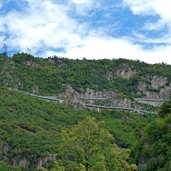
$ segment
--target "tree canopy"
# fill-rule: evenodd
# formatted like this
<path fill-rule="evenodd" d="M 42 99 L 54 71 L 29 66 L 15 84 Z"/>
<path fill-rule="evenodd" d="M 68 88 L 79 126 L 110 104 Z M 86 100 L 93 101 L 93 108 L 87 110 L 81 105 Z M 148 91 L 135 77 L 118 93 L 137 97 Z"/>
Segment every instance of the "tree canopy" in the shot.
<path fill-rule="evenodd" d="M 97 122 L 95 118 L 87 117 L 86 119 L 72 127 L 71 129 L 65 129 L 61 131 L 62 140 L 60 149 L 61 153 L 61 157 L 66 170 L 90 171 L 130 171 L 136 169 L 136 165 L 128 163 L 129 155 L 130 151 L 128 150 L 122 149 L 115 144 L 113 140 L 114 140 L 113 136 L 109 133 L 105 127 L 104 122 Z"/>
<path fill-rule="evenodd" d="M 161 108 L 159 113 L 159 117 L 157 118 L 151 123 L 149 125 L 146 129 L 143 136 L 138 145 L 136 150 L 135 150 L 137 162 L 140 171 L 170 171 L 171 169 L 171 115 L 170 110 L 171 104 L 171 100 L 170 100 L 166 102 L 165 102 Z"/>

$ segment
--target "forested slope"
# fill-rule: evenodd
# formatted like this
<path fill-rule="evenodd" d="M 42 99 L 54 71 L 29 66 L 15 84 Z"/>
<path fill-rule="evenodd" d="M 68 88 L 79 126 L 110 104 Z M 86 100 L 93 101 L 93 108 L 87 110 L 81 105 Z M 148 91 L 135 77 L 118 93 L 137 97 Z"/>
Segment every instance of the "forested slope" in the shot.
<path fill-rule="evenodd" d="M 25 170 L 58 170 L 62 171 L 79 170 L 96 170 L 103 169 L 104 171 L 111 170 L 136 170 L 135 163 L 140 171 L 169 171 L 171 167 L 170 162 L 171 151 L 170 146 L 171 142 L 170 117 L 171 100 L 165 102 L 162 107 L 151 106 L 148 104 L 142 104 L 136 101 L 137 96 L 146 99 L 168 100 L 171 92 L 171 66 L 164 64 L 156 64 L 152 65 L 141 62 L 122 59 L 104 60 L 72 60 L 65 58 L 56 57 L 51 57 L 47 59 L 34 57 L 28 54 L 15 54 L 11 59 L 4 54 L 0 54 L 0 170 L 4 171 L 12 170 L 16 171 Z M 99 104 L 101 105 L 131 107 L 150 110 L 147 114 L 117 110 L 103 110 L 99 112 L 93 110 L 83 109 L 83 103 Z M 63 99 L 64 104 L 59 104 L 38 99 L 27 94 L 27 92 L 40 95 L 53 95 Z M 155 110 L 159 115 L 151 115 L 150 112 Z M 93 129 L 86 129 L 88 124 Z M 90 155 L 95 150 L 95 155 Z M 90 136 L 90 141 L 86 138 Z M 84 141 L 89 145 L 85 145 Z"/>
<path fill-rule="evenodd" d="M 68 85 L 69 85 L 79 92 L 84 91 L 88 88 L 97 91 L 113 91 L 122 95 L 129 97 L 151 97 L 162 98 L 167 97 L 171 90 L 171 77 L 170 73 L 171 67 L 170 65 L 162 64 L 156 64 L 152 65 L 142 62 L 123 59 L 116 59 L 110 60 L 106 59 L 100 60 L 73 60 L 65 58 L 56 57 L 52 57 L 47 59 L 40 58 L 36 58 L 32 56 L 27 54 L 22 53 L 20 54 L 15 54 L 11 59 L 1 53 L 0 58 L 0 84 L 5 85 L 9 87 L 44 95 L 49 94 L 53 95 L 61 93 L 66 91 Z"/>
<path fill-rule="evenodd" d="M 107 111 L 99 112 L 84 110 L 76 110 L 64 107 L 64 106 L 53 103 L 40 100 L 21 93 L 10 90 L 4 87 L 0 87 L 0 146 L 1 150 L 0 159 L 7 162 L 11 164 L 19 165 L 26 168 L 36 168 L 42 165 L 42 166 L 47 167 L 51 165 L 55 159 L 58 154 L 58 150 L 61 138 L 60 137 L 62 129 L 70 128 L 71 127 L 84 119 L 89 116 L 94 117 L 99 121 L 104 121 L 106 129 L 114 136 L 114 141 L 118 146 L 131 149 L 133 145 L 137 143 L 138 138 L 144 126 L 148 124 L 155 116 L 147 115 L 141 116 L 137 113 L 133 113 L 114 111 Z"/>
<path fill-rule="evenodd" d="M 135 157 L 140 171 L 170 171 L 171 169 L 171 99 L 166 102 L 163 105 L 160 109 L 159 114 L 159 116 L 152 122 L 147 126 L 142 137 L 139 141 L 138 145 L 135 149 Z"/>

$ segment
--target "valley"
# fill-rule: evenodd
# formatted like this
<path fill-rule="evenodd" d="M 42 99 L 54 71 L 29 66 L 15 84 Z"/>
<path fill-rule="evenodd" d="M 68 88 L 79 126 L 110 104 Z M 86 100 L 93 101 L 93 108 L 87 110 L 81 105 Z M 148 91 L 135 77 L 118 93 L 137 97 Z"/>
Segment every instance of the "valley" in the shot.
<path fill-rule="evenodd" d="M 170 149 L 170 108 L 171 76 L 170 74 L 171 66 L 164 64 L 156 64 L 152 65 L 141 62 L 122 59 L 105 60 L 72 60 L 54 56 L 47 59 L 35 57 L 29 54 L 19 53 L 10 58 L 4 54 L 0 54 L 0 170 L 29 171 L 52 171 L 56 170 L 63 171 L 84 171 L 88 170 L 97 171 L 102 165 L 105 171 L 122 170 L 156 171 L 157 170 L 166 171 L 170 169 L 169 159 Z"/>

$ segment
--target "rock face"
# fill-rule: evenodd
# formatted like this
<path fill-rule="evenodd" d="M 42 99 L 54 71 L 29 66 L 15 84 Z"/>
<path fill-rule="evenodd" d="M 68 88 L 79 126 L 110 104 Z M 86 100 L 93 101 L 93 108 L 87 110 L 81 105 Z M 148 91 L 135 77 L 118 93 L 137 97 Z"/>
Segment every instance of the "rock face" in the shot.
<path fill-rule="evenodd" d="M 17 165 L 27 170 L 28 169 L 30 169 L 30 167 L 33 167 L 38 169 L 42 167 L 43 166 L 44 166 L 48 167 L 50 163 L 56 160 L 56 155 L 51 154 L 51 155 L 46 156 L 42 157 L 39 158 L 34 161 L 28 161 L 30 160 L 23 155 L 25 154 L 18 154 L 17 156 L 17 154 L 11 158 L 10 157 L 8 154 L 9 154 L 12 149 L 10 145 L 6 143 L 2 143 L 1 145 L 0 143 L 0 150 L 4 155 L 3 160 L 12 164 L 13 165 Z"/>
<path fill-rule="evenodd" d="M 168 79 L 165 77 L 158 75 L 147 74 L 143 77 L 142 77 L 141 81 L 138 81 L 138 84 L 135 86 L 137 87 L 135 91 L 137 95 L 144 98 L 155 99 L 167 99 L 171 93 L 171 83 L 169 83 Z M 137 71 L 131 66 L 125 65 L 121 67 L 119 67 L 121 68 L 114 72 L 109 72 L 106 74 L 106 78 L 109 82 L 110 81 L 116 77 L 121 77 L 125 79 L 129 79 L 137 74 Z"/>
<path fill-rule="evenodd" d="M 150 77 L 149 80 L 152 79 L 151 82 L 151 87 L 154 89 L 159 89 L 161 87 L 165 86 L 167 82 L 167 78 L 166 77 L 158 76 L 152 76 L 154 77 Z"/>
<path fill-rule="evenodd" d="M 65 64 L 59 57 L 55 56 L 54 58 L 49 57 L 48 59 L 48 63 L 49 62 L 57 66 L 57 67 L 61 67 L 65 66 Z"/>
<path fill-rule="evenodd" d="M 81 92 L 80 97 L 83 98 L 110 98 L 118 96 L 117 95 L 117 93 L 113 91 L 96 91 L 92 89 L 87 88 L 86 90 Z"/>
<path fill-rule="evenodd" d="M 168 98 L 171 92 L 171 83 L 168 82 L 166 77 L 159 76 L 155 75 L 154 76 L 148 75 L 146 79 L 148 80 L 145 82 L 140 81 L 137 86 L 137 94 L 141 95 L 146 98 L 157 99 L 164 99 Z"/>
<path fill-rule="evenodd" d="M 25 157 L 19 162 L 19 166 L 23 168 L 29 168 L 30 164 L 30 163 Z"/>
<path fill-rule="evenodd" d="M 140 100 L 138 102 L 135 98 L 135 101 L 125 97 L 115 91 L 96 91 L 92 89 L 89 88 L 83 89 L 78 92 L 70 85 L 68 85 L 66 90 L 65 93 L 60 94 L 59 97 L 64 100 L 65 105 L 70 105 L 75 107 L 76 108 L 85 108 L 85 104 L 101 105 L 106 106 L 114 107 L 139 108 L 143 109 L 142 104 L 144 104 L 154 106 L 158 106 L 162 104 L 162 102 L 160 101 L 148 101 L 144 102 Z M 155 75 L 151 75 L 147 74 L 144 80 L 145 81 L 138 81 L 138 83 L 135 91 L 137 95 L 143 98 L 148 99 L 160 99 L 160 100 L 168 98 L 171 92 L 171 83 L 169 83 L 166 77 L 159 76 Z M 129 67 L 127 69 L 119 70 L 116 72 L 117 76 L 121 76 L 127 79 L 128 79 L 136 74 L 136 72 L 133 68 Z M 108 77 L 109 80 L 112 79 L 112 75 L 109 74 Z M 138 103 L 134 102 L 137 101 Z"/>
<path fill-rule="evenodd" d="M 86 88 L 88 89 L 83 90 L 80 92 L 75 91 L 71 85 L 68 85 L 66 90 L 65 93 L 60 94 L 59 96 L 62 100 L 63 98 L 66 105 L 70 105 L 75 107 L 76 108 L 85 108 L 85 104 L 92 104 L 108 106 L 113 107 L 117 106 L 120 107 L 131 107 L 132 105 L 132 103 L 130 99 L 125 98 L 121 96 L 119 96 L 119 94 L 113 91 L 96 91 L 92 89 Z"/>
<path fill-rule="evenodd" d="M 107 80 L 109 81 L 115 78 L 116 77 L 121 77 L 125 79 L 128 79 L 132 77 L 137 73 L 134 67 L 126 65 L 125 65 L 121 67 L 119 67 L 121 68 L 117 70 L 112 72 L 110 71 L 111 72 L 107 72 L 106 77 Z"/>
<path fill-rule="evenodd" d="M 35 62 L 31 60 L 30 61 L 26 61 L 24 64 L 28 66 L 34 67 L 38 67 L 40 65 Z"/>
<path fill-rule="evenodd" d="M 122 69 L 118 69 L 116 72 L 116 76 L 120 76 L 120 77 L 128 79 L 133 76 L 136 75 L 136 71 L 133 67 L 129 66 L 125 66 L 127 67 L 123 67 Z"/>
<path fill-rule="evenodd" d="M 118 99 L 119 98 L 114 99 L 114 97 L 111 101 L 111 107 L 115 106 L 120 107 L 122 107 L 131 108 L 133 104 L 132 104 L 131 100 L 126 98 L 122 98 Z"/>
<path fill-rule="evenodd" d="M 48 162 L 51 161 L 52 162 L 56 160 L 56 155 L 49 155 L 51 156 L 42 157 L 44 158 L 39 158 L 37 165 L 37 169 L 39 169 L 44 166 L 48 167 Z"/>

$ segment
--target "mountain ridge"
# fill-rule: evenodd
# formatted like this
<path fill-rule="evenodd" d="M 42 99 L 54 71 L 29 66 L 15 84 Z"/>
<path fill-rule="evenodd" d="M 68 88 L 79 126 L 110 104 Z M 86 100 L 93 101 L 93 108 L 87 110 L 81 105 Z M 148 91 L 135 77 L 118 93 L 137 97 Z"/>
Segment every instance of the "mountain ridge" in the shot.
<path fill-rule="evenodd" d="M 105 143 L 112 143 L 119 151 L 117 152 L 126 151 L 125 156 L 121 157 L 122 162 L 136 163 L 139 170 L 148 170 L 153 171 L 157 168 L 156 161 L 160 161 L 160 165 L 163 169 L 170 168 L 168 155 L 171 153 L 165 144 L 169 142 L 170 130 L 169 132 L 170 112 L 170 101 L 165 102 L 160 108 L 161 100 L 168 100 L 171 90 L 171 84 L 170 65 L 162 64 L 149 65 L 138 61 L 131 61 L 122 59 L 116 60 L 71 60 L 64 58 L 54 57 L 46 59 L 40 58 L 36 58 L 28 54 L 15 54 L 11 59 L 4 54 L 0 54 L 0 170 L 7 171 L 11 169 L 18 171 L 29 171 L 62 169 L 66 168 L 66 171 L 72 170 L 75 168 L 79 169 L 86 165 L 82 157 L 76 161 L 70 161 L 70 155 L 74 155 L 77 159 L 77 155 L 71 150 L 66 159 L 62 153 L 60 148 L 61 144 L 61 133 L 66 130 L 75 132 L 73 135 L 84 137 L 80 130 L 76 127 L 80 124 L 86 134 L 84 127 L 87 116 L 90 123 L 104 127 L 113 137 L 112 142 Z M 83 103 L 92 106 L 100 106 L 128 108 L 135 107 L 137 110 L 131 112 L 127 111 L 106 109 L 98 111 L 88 109 L 82 106 Z M 103 153 L 97 154 L 96 159 L 92 158 L 92 162 L 99 161 L 104 167 L 106 162 L 110 162 L 107 154 L 103 151 Z M 84 151 L 80 151 L 80 145 L 73 148 L 83 157 Z M 58 103 L 53 103 L 46 98 L 58 97 Z M 148 110 L 150 113 L 141 115 L 138 110 Z M 73 137 L 67 138 L 67 134 L 62 134 L 64 141 Z M 155 150 L 153 143 L 157 148 L 161 146 L 163 151 Z M 151 115 L 153 111 L 157 111 L 158 115 Z M 164 115 L 167 114 L 168 118 L 163 120 Z M 164 133 L 160 140 L 160 132 Z M 80 159 L 83 161 L 82 165 L 79 164 Z M 138 168 L 134 165 L 131 170 Z M 76 139 L 73 143 L 79 144 Z M 151 153 L 150 155 L 146 149 L 148 148 Z M 128 160 L 128 158 L 131 149 L 131 155 Z M 112 169 L 115 165 L 111 163 Z M 75 134 L 77 131 L 81 135 Z M 149 142 L 147 147 L 145 142 Z M 162 152 L 167 150 L 167 154 Z M 162 131 L 167 130 L 166 134 Z M 87 157 L 85 161 L 89 162 Z M 157 156 L 154 161 L 155 154 Z M 62 100 L 60 105 L 59 100 Z M 158 102 L 158 105 L 153 104 Z M 111 154 L 113 155 L 116 149 Z M 99 135 L 94 132 L 93 134 Z"/>
<path fill-rule="evenodd" d="M 1 61 L 0 66 L 0 74 L 1 72 L 0 84 L 12 88 L 39 95 L 47 96 L 48 95 L 57 96 L 64 100 L 64 104 L 79 106 L 80 98 L 107 98 L 112 100 L 105 101 L 101 100 L 99 104 L 110 106 L 112 107 L 116 106 L 121 107 L 134 107 L 138 108 L 145 105 L 143 101 L 135 101 L 136 98 L 155 99 L 168 99 L 171 92 L 171 78 L 170 73 L 171 65 L 162 64 L 156 64 L 152 65 L 142 62 L 123 59 L 107 60 L 109 59 L 97 60 L 89 60 L 85 59 L 81 60 L 73 60 L 65 58 L 54 57 L 50 57 L 46 59 L 33 57 L 31 54 L 19 53 L 21 54 L 14 54 L 12 58 L 8 58 L 7 56 L 1 54 L 0 57 Z M 156 102 L 147 102 L 147 107 L 152 108 L 161 104 Z M 91 103 L 95 103 L 91 101 Z"/>

